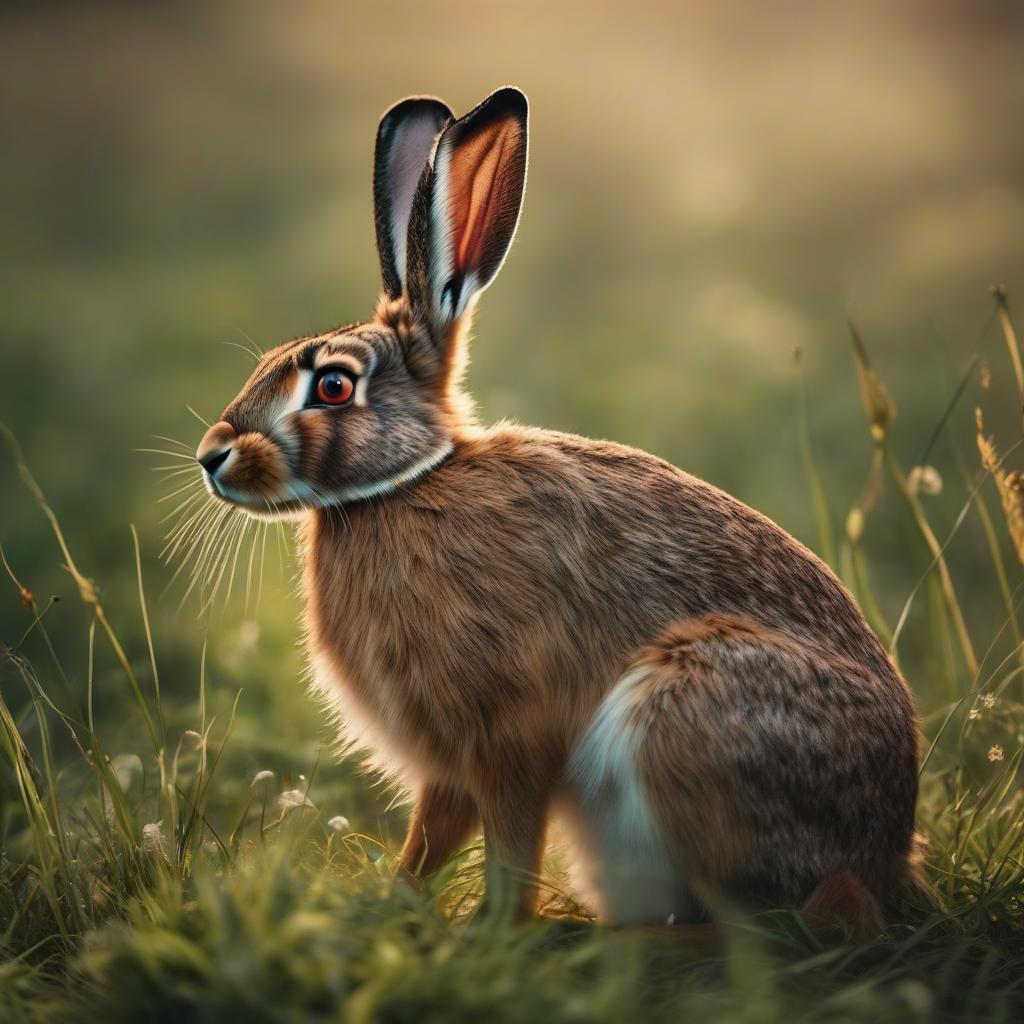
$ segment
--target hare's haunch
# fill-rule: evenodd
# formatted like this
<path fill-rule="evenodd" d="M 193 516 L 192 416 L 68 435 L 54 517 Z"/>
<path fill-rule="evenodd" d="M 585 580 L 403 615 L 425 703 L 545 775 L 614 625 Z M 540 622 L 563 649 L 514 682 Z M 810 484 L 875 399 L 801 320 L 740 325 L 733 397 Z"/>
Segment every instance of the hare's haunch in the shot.
<path fill-rule="evenodd" d="M 611 443 L 509 425 L 481 428 L 463 389 L 468 327 L 477 298 L 499 272 L 518 224 L 527 167 L 527 104 L 522 92 L 506 87 L 459 120 L 437 99 L 410 97 L 386 112 L 378 129 L 374 173 L 376 227 L 384 291 L 372 321 L 281 344 L 267 354 L 197 451 L 211 495 L 258 515 L 297 519 L 302 542 L 308 642 L 316 683 L 352 744 L 368 751 L 369 764 L 408 787 L 417 799 L 401 862 L 412 875 L 434 871 L 482 825 L 491 903 L 530 913 L 548 819 L 556 813 L 571 827 L 599 914 L 613 924 L 693 922 L 727 904 L 801 906 L 824 918 L 836 911 L 871 929 L 901 883 L 916 876 L 917 718 L 906 686 L 844 587 L 818 559 L 772 522 L 716 488 L 646 453 Z"/>

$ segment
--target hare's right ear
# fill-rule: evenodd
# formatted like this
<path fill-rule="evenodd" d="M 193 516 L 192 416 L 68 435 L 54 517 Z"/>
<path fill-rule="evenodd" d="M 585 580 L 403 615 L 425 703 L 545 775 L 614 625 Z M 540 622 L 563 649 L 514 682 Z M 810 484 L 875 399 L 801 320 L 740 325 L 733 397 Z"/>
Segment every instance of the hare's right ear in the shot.
<path fill-rule="evenodd" d="M 432 97 L 409 97 L 392 106 L 383 116 L 378 127 L 375 150 L 373 183 L 376 233 L 384 289 L 390 298 L 396 299 L 403 294 L 406 272 L 407 232 L 412 204 L 421 175 L 431 156 L 436 138 L 454 116 L 446 104 Z"/>
<path fill-rule="evenodd" d="M 528 140 L 528 106 L 524 93 L 508 86 L 492 94 L 469 113 L 447 126 L 440 136 L 414 198 L 408 238 L 406 292 L 411 308 L 444 333 L 470 311 L 478 295 L 491 283 L 505 259 L 517 227 L 525 186 Z"/>

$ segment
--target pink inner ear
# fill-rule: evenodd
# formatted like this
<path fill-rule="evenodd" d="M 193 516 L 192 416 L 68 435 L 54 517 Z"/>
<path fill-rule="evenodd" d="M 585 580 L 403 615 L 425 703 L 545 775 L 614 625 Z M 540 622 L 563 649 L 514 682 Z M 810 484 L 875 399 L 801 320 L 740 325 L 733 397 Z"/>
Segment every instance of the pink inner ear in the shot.
<path fill-rule="evenodd" d="M 393 151 L 388 158 L 390 179 L 392 183 L 392 194 L 389 225 L 397 273 L 404 279 L 406 270 L 407 232 L 412 205 L 419 179 L 439 128 L 433 120 L 425 119 L 420 122 L 409 125 L 396 143 Z"/>
<path fill-rule="evenodd" d="M 452 156 L 449 172 L 450 183 L 448 208 L 453 219 L 452 230 L 455 241 L 455 270 L 467 275 L 484 262 L 488 240 L 492 236 L 505 204 L 501 192 L 501 178 L 506 152 L 518 142 L 519 125 L 515 120 L 509 119 L 488 127 L 459 145 Z"/>

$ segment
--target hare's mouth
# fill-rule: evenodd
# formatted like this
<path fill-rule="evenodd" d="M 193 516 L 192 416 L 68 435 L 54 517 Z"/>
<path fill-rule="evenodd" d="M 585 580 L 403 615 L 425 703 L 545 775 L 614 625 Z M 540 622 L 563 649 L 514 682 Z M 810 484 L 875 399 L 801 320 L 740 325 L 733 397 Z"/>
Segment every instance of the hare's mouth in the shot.
<path fill-rule="evenodd" d="M 208 493 L 217 501 L 234 507 L 256 519 L 267 520 L 278 520 L 291 518 L 309 509 L 313 503 L 301 500 L 294 492 L 294 488 L 289 486 L 284 494 L 269 494 L 256 491 L 242 490 L 204 474 L 204 480 Z"/>

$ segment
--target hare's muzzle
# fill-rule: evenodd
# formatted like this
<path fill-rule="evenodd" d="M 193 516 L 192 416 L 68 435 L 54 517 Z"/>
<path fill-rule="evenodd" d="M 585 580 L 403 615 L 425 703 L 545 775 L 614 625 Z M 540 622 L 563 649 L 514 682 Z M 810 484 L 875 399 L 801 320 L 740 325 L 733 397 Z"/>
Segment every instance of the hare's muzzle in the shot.
<path fill-rule="evenodd" d="M 290 498 L 292 491 L 292 475 L 281 447 L 273 438 L 259 431 L 238 433 L 232 423 L 222 420 L 212 426 L 202 440 L 195 456 L 203 469 L 207 488 L 215 497 L 244 508 L 267 512 Z"/>

